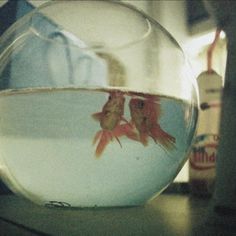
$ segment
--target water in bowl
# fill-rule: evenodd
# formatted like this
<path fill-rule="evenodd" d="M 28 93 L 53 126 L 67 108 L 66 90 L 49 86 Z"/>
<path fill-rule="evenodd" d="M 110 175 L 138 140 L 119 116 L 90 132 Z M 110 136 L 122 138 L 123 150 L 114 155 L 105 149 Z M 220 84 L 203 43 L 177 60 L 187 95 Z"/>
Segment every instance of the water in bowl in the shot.
<path fill-rule="evenodd" d="M 175 177 L 185 161 L 192 137 L 197 116 L 197 107 L 182 100 L 159 95 L 154 95 L 160 108 L 157 122 L 163 130 L 175 139 L 174 148 L 165 148 L 151 136 L 147 136 L 147 145 L 123 135 L 110 141 L 97 158 L 96 153 L 97 143 L 93 144 L 94 137 L 98 131 L 102 129 L 99 120 L 94 120 L 93 113 L 101 112 L 113 90 L 85 89 L 71 89 L 40 89 L 3 92 L 0 96 L 0 169 L 4 179 L 10 186 L 12 190 L 23 195 L 37 203 L 47 205 L 73 206 L 80 207 L 138 205 L 143 204 L 152 197 L 163 190 Z M 146 99 L 149 95 L 121 91 L 125 99 L 123 116 L 127 122 L 131 122 L 130 100 L 134 98 Z M 122 120 L 122 124 L 127 123 Z"/>

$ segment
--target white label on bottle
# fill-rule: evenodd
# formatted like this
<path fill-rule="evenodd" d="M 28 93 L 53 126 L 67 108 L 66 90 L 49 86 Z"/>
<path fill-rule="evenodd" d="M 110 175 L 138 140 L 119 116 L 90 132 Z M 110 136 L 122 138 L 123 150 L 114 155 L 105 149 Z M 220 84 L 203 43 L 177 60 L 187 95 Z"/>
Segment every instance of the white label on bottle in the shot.
<path fill-rule="evenodd" d="M 191 151 L 190 156 L 189 162 L 190 164 L 190 179 L 211 179 L 215 178 L 215 172 L 216 156 L 219 138 L 219 136 L 214 134 L 205 134 L 203 135 L 197 136 L 197 137 Z"/>

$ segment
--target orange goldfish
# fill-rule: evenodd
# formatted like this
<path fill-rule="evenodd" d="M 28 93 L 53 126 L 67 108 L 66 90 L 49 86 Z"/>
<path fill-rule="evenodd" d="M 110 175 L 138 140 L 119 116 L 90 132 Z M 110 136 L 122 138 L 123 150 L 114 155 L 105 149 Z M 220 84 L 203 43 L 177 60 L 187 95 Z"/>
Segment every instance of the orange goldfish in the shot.
<path fill-rule="evenodd" d="M 155 142 L 160 144 L 164 149 L 168 149 L 169 150 L 174 148 L 175 138 L 170 135 L 163 130 L 158 123 L 158 119 L 160 115 L 160 105 L 157 100 L 157 99 L 151 96 L 149 96 L 144 99 L 138 98 L 132 98 L 129 103 L 129 105 L 131 116 L 131 123 L 134 124 L 139 133 L 139 139 L 141 143 L 145 146 L 148 144 L 148 137 L 150 136 Z"/>
<path fill-rule="evenodd" d="M 101 112 L 96 113 L 91 116 L 96 120 L 100 122 L 101 130 L 97 132 L 94 138 L 93 143 L 94 144 L 99 140 L 95 153 L 96 157 L 99 157 L 102 153 L 109 142 L 113 140 L 114 136 L 118 142 L 121 147 L 121 144 L 118 137 L 125 135 L 130 138 L 134 140 L 138 140 L 137 135 L 133 130 L 133 128 L 129 123 L 123 116 L 124 115 L 124 111 L 125 97 L 124 97 L 122 92 L 116 91 L 112 91 L 109 96 L 108 100 L 103 107 Z M 126 122 L 122 124 L 121 123 L 122 121 Z"/>

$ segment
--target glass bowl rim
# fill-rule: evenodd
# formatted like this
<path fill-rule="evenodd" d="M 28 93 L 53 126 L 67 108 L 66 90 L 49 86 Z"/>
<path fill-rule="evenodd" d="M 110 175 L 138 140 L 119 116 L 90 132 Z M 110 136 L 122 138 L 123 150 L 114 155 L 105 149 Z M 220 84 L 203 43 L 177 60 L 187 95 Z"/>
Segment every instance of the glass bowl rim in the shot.
<path fill-rule="evenodd" d="M 117 47 L 102 47 L 99 45 L 80 47 L 77 45 L 72 44 L 68 45 L 63 42 L 57 41 L 57 40 L 45 37 L 37 32 L 34 28 L 30 26 L 27 30 L 29 30 L 32 34 L 32 32 L 39 37 L 44 40 L 62 45 L 66 47 L 75 47 L 81 50 L 85 51 L 104 52 L 123 49 L 136 44 L 143 41 L 149 34 L 150 28 L 152 24 L 158 28 L 176 47 L 182 54 L 185 59 L 185 54 L 181 46 L 168 30 L 152 17 L 141 9 L 131 4 L 126 2 L 122 2 L 111 0 L 100 0 L 94 2 L 106 2 L 119 5 L 128 8 L 143 17 L 147 22 L 149 29 L 142 37 L 136 40 Z M 12 34 L 19 26 L 25 22 L 29 21 L 33 18 L 35 14 L 39 13 L 43 9 L 49 7 L 52 5 L 64 3 L 69 2 L 74 2 L 74 0 L 61 0 L 59 1 L 52 1 L 46 2 L 36 7 L 31 11 L 19 19 L 10 26 L 0 37 L 0 46 L 8 37 L 8 36 Z M 26 32 L 21 32 L 17 37 L 25 36 Z"/>

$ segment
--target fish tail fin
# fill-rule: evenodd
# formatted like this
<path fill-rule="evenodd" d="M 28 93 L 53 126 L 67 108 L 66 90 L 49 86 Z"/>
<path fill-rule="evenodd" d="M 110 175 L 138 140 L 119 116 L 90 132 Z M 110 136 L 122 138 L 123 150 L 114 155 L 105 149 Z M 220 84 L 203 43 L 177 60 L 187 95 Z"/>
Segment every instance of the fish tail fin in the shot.
<path fill-rule="evenodd" d="M 107 131 L 101 130 L 103 131 L 98 131 L 94 138 L 94 143 L 93 141 L 94 145 L 99 138 L 99 141 L 95 152 L 95 156 L 98 158 L 100 157 L 108 143 L 112 140 L 112 136 L 110 132 L 111 131 Z"/>
<path fill-rule="evenodd" d="M 160 126 L 161 125 L 155 125 L 150 131 L 150 135 L 154 140 L 157 144 L 158 143 L 164 148 L 168 150 L 172 150 L 175 149 L 175 141 L 176 141 L 174 137 L 164 131 Z"/>
<path fill-rule="evenodd" d="M 97 144 L 96 143 L 100 138 L 102 134 L 102 130 L 98 131 L 95 135 L 93 139 L 93 145 Z"/>

